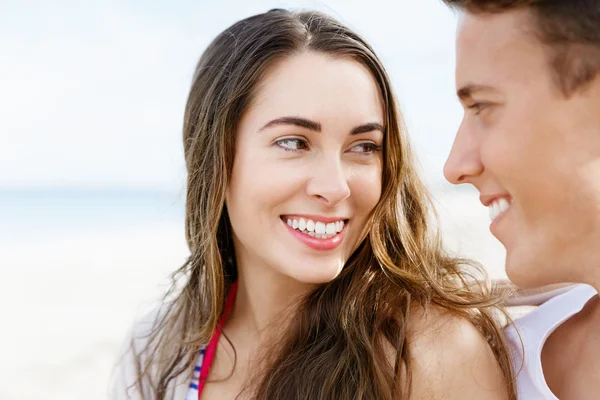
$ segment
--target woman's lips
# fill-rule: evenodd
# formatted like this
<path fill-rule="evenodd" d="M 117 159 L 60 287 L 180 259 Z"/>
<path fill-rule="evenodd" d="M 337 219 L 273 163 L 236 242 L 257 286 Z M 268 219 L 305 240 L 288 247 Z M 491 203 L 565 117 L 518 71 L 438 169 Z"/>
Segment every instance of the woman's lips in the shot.
<path fill-rule="evenodd" d="M 340 232 L 338 232 L 333 236 L 329 238 L 318 238 L 302 232 L 288 225 L 282 218 L 282 222 L 287 230 L 297 239 L 301 242 L 310 247 L 316 250 L 330 250 L 334 249 L 339 246 L 342 242 L 346 231 L 347 223 L 344 224 Z"/>

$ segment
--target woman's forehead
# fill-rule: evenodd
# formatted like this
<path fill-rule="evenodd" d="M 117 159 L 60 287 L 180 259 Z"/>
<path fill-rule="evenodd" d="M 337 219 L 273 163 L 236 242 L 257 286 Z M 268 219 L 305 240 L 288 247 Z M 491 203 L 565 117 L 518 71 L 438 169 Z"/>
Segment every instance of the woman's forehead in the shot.
<path fill-rule="evenodd" d="M 333 58 L 327 55 L 314 52 L 305 52 L 282 60 L 272 66 L 258 86 L 254 98 L 247 111 L 260 119 L 271 119 L 295 115 L 317 120 L 322 124 L 337 123 L 341 120 L 356 124 L 366 119 L 383 124 L 383 106 L 379 87 L 369 70 L 363 65 L 349 58 Z"/>

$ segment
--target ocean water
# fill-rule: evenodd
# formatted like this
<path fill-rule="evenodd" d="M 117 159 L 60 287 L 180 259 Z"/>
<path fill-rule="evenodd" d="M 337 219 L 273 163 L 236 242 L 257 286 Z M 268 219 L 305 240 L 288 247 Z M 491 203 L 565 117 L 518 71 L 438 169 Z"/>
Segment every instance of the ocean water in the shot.
<path fill-rule="evenodd" d="M 184 193 L 154 190 L 94 189 L 66 188 L 29 188 L 27 189 L 0 189 L 0 245 L 11 245 L 17 243 L 36 242 L 47 240 L 55 241 L 85 235 L 112 232 L 127 229 L 133 229 L 166 222 L 181 224 L 183 230 L 184 212 Z"/>

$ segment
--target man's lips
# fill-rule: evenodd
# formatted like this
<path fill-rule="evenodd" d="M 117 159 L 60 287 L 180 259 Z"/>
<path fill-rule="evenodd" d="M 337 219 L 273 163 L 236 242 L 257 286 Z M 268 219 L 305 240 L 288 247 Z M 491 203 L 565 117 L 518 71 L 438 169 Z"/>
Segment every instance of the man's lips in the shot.
<path fill-rule="evenodd" d="M 508 201 L 510 203 L 512 203 L 512 198 L 509 194 L 505 193 L 503 194 L 498 194 L 480 195 L 480 202 L 486 207 L 487 207 L 494 202 L 500 199 L 504 199 Z"/>

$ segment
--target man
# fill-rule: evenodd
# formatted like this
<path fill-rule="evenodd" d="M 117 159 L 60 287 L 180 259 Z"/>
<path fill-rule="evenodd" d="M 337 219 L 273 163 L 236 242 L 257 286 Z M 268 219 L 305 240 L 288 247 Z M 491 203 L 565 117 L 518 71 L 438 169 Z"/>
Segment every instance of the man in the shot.
<path fill-rule="evenodd" d="M 470 183 L 479 190 L 481 203 L 490 208 L 491 231 L 507 249 L 506 267 L 508 276 L 518 287 L 529 288 L 561 283 L 582 283 L 573 289 L 552 299 L 516 323 L 521 339 L 513 328 L 507 329 L 508 340 L 514 344 L 519 395 L 523 399 L 600 399 L 600 245 L 600 0 L 443 0 L 461 12 L 457 40 L 456 84 L 458 96 L 464 108 L 464 117 L 444 170 L 447 179 L 454 184 Z"/>

